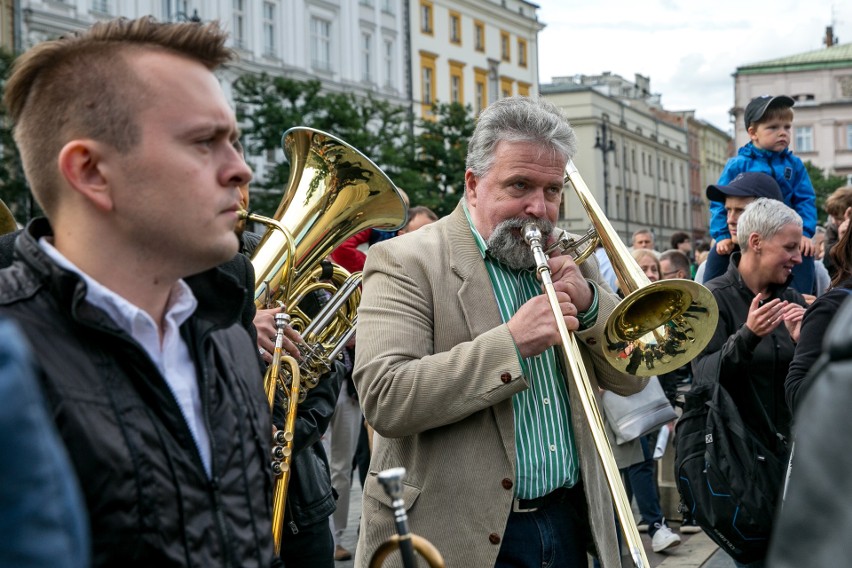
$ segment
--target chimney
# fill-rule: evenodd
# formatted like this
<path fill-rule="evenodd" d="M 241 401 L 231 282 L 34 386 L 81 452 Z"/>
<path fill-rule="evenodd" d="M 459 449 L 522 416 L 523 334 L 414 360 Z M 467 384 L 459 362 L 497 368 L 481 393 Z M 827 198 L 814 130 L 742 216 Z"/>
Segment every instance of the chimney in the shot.
<path fill-rule="evenodd" d="M 834 36 L 833 31 L 833 26 L 827 26 L 826 28 L 825 37 L 823 41 L 826 47 L 831 47 L 837 43 L 838 41 L 837 37 Z"/>

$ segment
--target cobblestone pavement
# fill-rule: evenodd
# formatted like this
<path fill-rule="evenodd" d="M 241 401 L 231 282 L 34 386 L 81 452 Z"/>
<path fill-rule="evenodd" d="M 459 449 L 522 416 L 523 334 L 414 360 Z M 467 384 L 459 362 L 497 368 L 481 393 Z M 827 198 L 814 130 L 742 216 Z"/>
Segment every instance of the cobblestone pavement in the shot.
<path fill-rule="evenodd" d="M 682 534 L 683 543 L 669 552 L 660 554 L 652 552 L 650 537 L 643 533 L 642 538 L 646 554 L 652 568 L 734 568 L 734 562 L 725 554 L 708 538 L 703 533 L 693 534 Z M 361 505 L 361 487 L 355 480 L 350 495 L 350 516 L 348 525 L 342 539 L 342 545 L 354 554 L 357 541 L 357 530 L 360 517 Z M 335 568 L 354 568 L 353 560 L 335 562 Z M 671 528 L 676 531 L 677 523 L 671 522 Z"/>

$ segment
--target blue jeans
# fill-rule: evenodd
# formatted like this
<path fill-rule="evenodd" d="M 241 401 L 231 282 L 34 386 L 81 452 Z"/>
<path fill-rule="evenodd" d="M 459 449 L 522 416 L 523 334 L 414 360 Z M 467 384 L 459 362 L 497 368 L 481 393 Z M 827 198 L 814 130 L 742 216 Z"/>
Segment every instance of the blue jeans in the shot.
<path fill-rule="evenodd" d="M 632 494 L 635 498 L 643 521 L 647 523 L 649 528 L 649 534 L 652 538 L 657 530 L 656 525 L 663 523 L 663 517 L 656 485 L 655 474 L 655 464 L 651 454 L 648 436 L 641 436 L 640 441 L 645 460 L 620 470 L 625 474 L 625 484 L 628 495 Z"/>
<path fill-rule="evenodd" d="M 570 497 L 564 501 L 541 508 L 533 512 L 511 512 L 506 527 L 496 563 L 494 568 L 588 568 L 587 551 L 591 543 L 591 534 L 588 521 L 587 509 L 582 485 L 578 483 L 575 487 L 569 490 Z"/>

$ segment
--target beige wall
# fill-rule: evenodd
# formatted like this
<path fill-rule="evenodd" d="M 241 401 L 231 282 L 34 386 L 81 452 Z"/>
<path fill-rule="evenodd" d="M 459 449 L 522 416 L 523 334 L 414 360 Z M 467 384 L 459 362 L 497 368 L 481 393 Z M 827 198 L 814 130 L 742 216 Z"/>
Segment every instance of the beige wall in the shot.
<path fill-rule="evenodd" d="M 847 68 L 789 72 L 750 74 L 735 74 L 735 138 L 738 147 L 748 142 L 742 113 L 751 98 L 765 94 L 786 94 L 798 99 L 795 108 L 794 128 L 809 127 L 813 129 L 813 151 L 805 151 L 795 147 L 795 136 L 791 150 L 805 161 L 810 161 L 822 169 L 844 176 L 852 176 L 852 147 L 849 132 L 852 127 L 852 64 Z"/>

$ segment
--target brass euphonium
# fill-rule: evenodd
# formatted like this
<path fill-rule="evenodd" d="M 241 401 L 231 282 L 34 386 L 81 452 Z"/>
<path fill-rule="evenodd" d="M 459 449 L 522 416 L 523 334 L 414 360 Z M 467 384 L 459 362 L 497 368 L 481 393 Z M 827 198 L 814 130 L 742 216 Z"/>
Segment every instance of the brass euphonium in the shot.
<path fill-rule="evenodd" d="M 526 223 L 522 235 L 531 248 L 561 337 L 561 354 L 568 380 L 573 381 L 597 451 L 628 548 L 635 566 L 641 568 L 650 567 L 634 520 L 632 511 L 605 431 L 596 396 L 585 368 L 576 338 L 566 327 L 547 263 L 547 253 L 559 248 L 566 252 L 574 252 L 578 263 L 586 259 L 595 249 L 596 241 L 600 241 L 610 259 L 622 290 L 628 295 L 615 309 L 605 324 L 606 342 L 604 352 L 609 363 L 619 370 L 634 375 L 651 375 L 668 372 L 685 364 L 700 353 L 712 337 L 718 318 L 718 308 L 712 294 L 704 287 L 688 280 L 669 280 L 650 283 L 594 200 L 573 162 L 569 160 L 566 169 L 566 183 L 572 184 L 593 225 L 587 236 L 575 241 L 563 237 L 545 251 L 541 232 L 535 223 Z M 576 248 L 579 241 L 590 241 L 588 247 L 582 250 Z"/>
<path fill-rule="evenodd" d="M 0 235 L 1 235 L 13 232 L 17 229 L 17 224 L 12 213 L 6 204 L 0 199 Z"/>
<path fill-rule="evenodd" d="M 356 330 L 361 273 L 350 274 L 335 264 L 329 278 L 320 263 L 342 242 L 364 229 L 397 230 L 407 221 L 407 205 L 398 188 L 372 161 L 350 145 L 324 132 L 299 126 L 284 133 L 283 145 L 291 166 L 288 185 L 273 218 L 243 212 L 243 218 L 266 225 L 267 229 L 251 258 L 255 273 L 255 302 L 259 309 L 284 305 L 287 318 L 275 318 L 278 331 L 272 363 L 267 370 L 263 385 L 271 407 L 282 400 L 287 413 L 284 430 L 276 432 L 273 453 L 273 470 L 276 475 L 273 506 L 273 536 L 277 554 L 280 550 L 281 534 L 292 453 L 295 416 L 298 403 L 304 399 L 307 389 L 315 386 L 322 375 L 331 369 L 334 360 Z M 282 352 L 284 329 L 288 324 L 300 332 L 304 340 L 300 362 Z M 324 289 L 332 297 L 313 318 L 301 310 L 299 305 L 309 293 Z"/>

